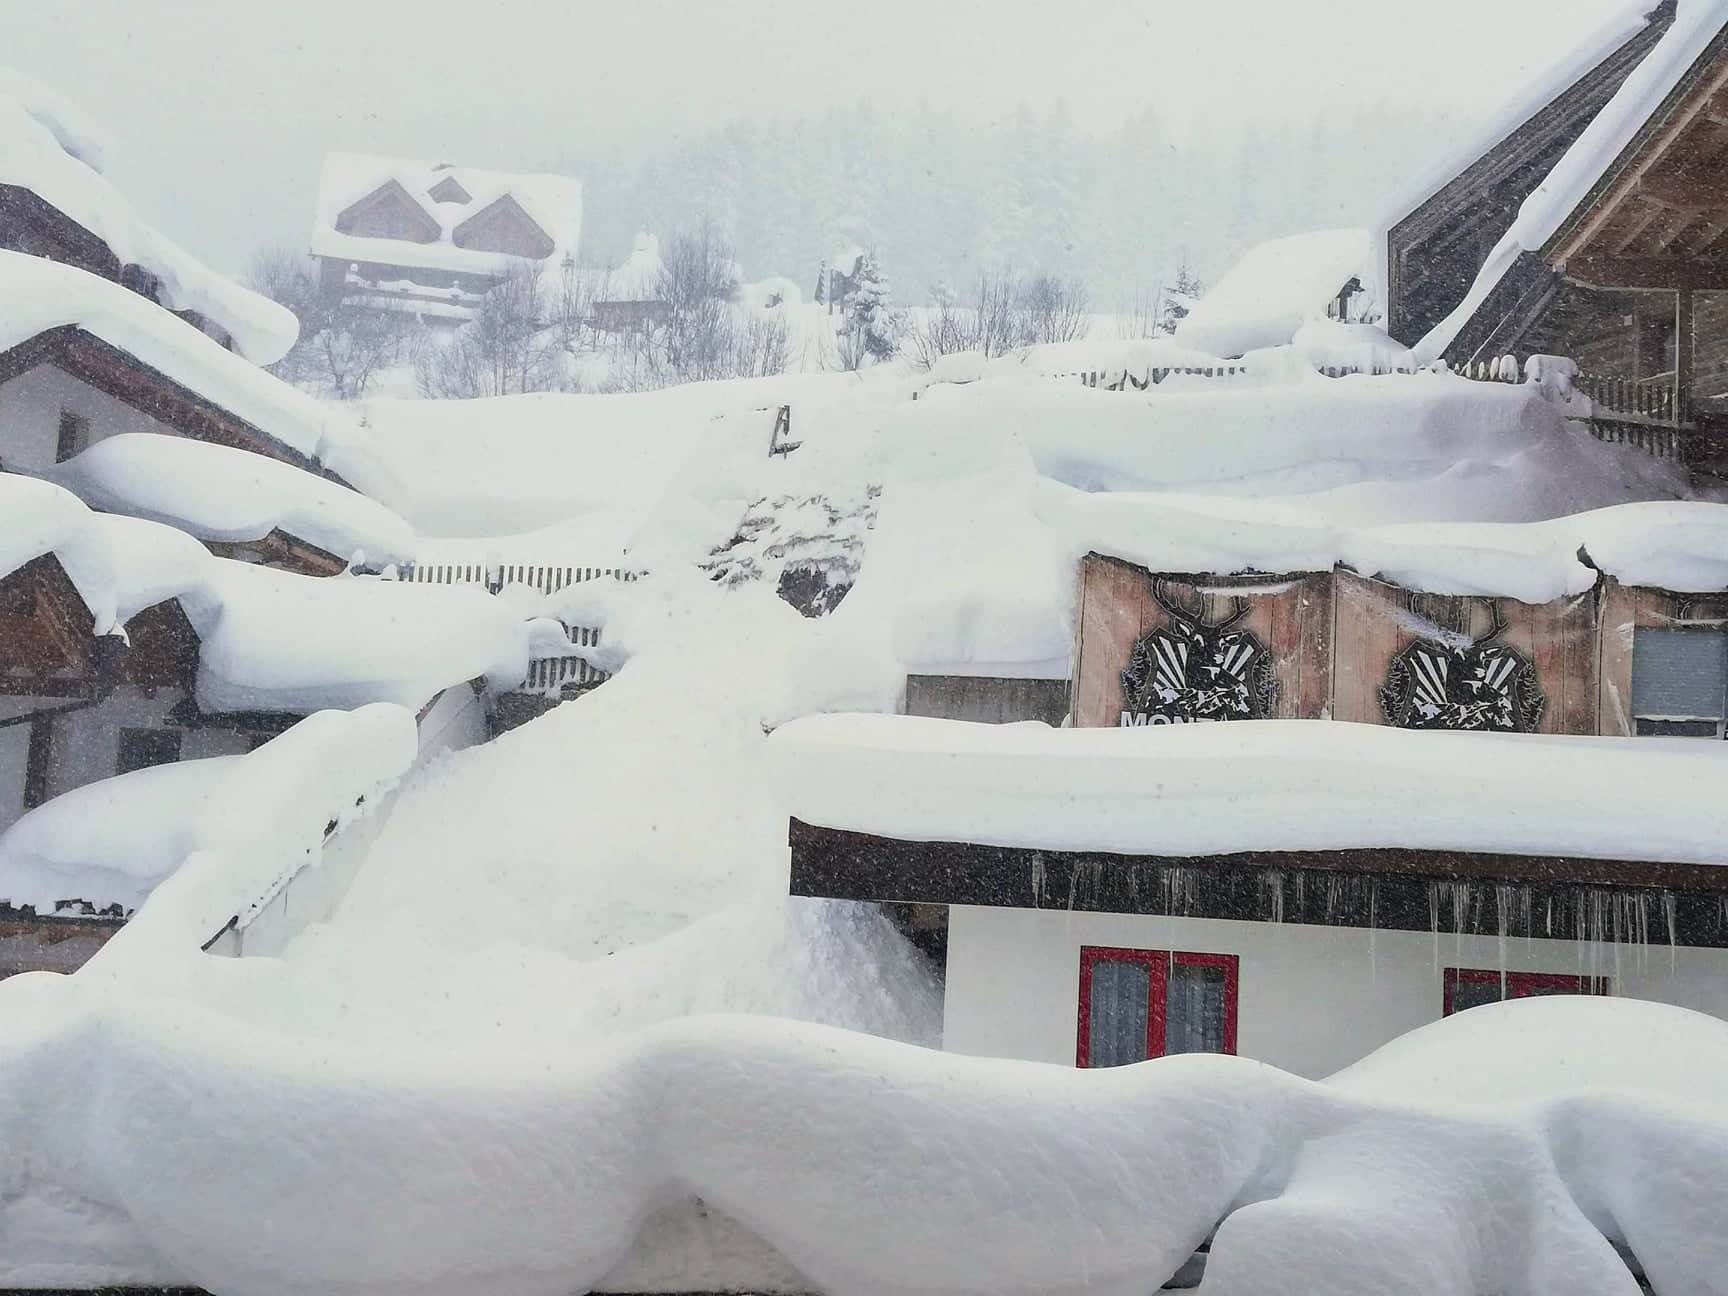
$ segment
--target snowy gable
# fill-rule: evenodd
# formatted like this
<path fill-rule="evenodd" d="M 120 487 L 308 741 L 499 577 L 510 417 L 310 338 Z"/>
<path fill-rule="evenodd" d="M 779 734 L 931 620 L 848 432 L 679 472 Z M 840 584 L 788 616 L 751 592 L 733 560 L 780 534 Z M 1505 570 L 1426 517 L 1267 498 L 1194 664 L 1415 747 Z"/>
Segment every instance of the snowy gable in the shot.
<path fill-rule="evenodd" d="M 327 479 L 262 456 L 224 446 L 145 432 L 108 437 L 43 474 L 98 509 L 164 523 L 207 542 L 230 544 L 262 541 L 276 531 L 320 549 L 345 564 L 359 556 L 376 565 L 405 563 L 413 559 L 418 541 L 409 525 L 384 506 Z"/>
<path fill-rule="evenodd" d="M 1366 293 L 1368 303 L 1381 300 L 1371 232 L 1359 228 L 1313 232 L 1269 241 L 1250 249 L 1191 309 L 1176 327 L 1174 338 L 1179 345 L 1216 356 L 1240 356 L 1246 352 L 1289 344 L 1306 320 L 1326 317 L 1329 309 L 1354 283 L 1357 293 Z M 1358 299 L 1351 311 L 1359 316 L 1365 304 Z"/>
<path fill-rule="evenodd" d="M 321 172 L 311 252 L 322 257 L 462 274 L 496 275 L 515 258 L 553 261 L 576 254 L 581 228 L 582 186 L 577 179 L 557 175 L 508 173 L 398 158 L 335 152 L 327 155 Z"/>
<path fill-rule="evenodd" d="M 323 456 L 327 436 L 343 437 L 347 418 L 225 349 L 197 329 L 132 292 L 86 271 L 16 252 L 0 251 L 0 298 L 7 306 L 0 318 L 0 353 L 9 353 L 55 330 L 75 330 L 129 357 L 144 371 L 138 381 L 154 383 L 164 379 L 197 402 L 215 406 L 243 425 L 234 434 L 252 432 L 262 451 L 280 446 L 286 457 L 311 462 Z M 15 355 L 18 366 L 57 358 L 58 350 Z M 201 429 L 208 421 L 189 412 L 185 417 Z M 73 365 L 90 371 L 94 362 L 79 363 L 74 356 Z M 62 347 L 76 339 L 57 338 Z M 164 410 L 162 418 L 180 417 Z"/>
<path fill-rule="evenodd" d="M 128 265 L 140 266 L 158 281 L 157 296 L 167 310 L 196 312 L 229 334 L 241 354 L 259 365 L 276 362 L 289 350 L 298 336 L 298 322 L 288 309 L 217 274 L 144 222 L 130 203 L 93 165 L 98 153 L 87 130 L 50 95 L 45 95 L 27 79 L 0 69 L 0 190 L 9 187 L 29 193 L 102 242 L 116 261 L 115 272 Z"/>

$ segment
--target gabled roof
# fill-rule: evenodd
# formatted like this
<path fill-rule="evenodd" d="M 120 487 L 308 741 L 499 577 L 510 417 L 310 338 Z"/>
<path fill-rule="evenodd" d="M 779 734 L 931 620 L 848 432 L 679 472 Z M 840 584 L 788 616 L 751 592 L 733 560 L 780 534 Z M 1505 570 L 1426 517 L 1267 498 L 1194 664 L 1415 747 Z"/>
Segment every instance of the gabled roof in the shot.
<path fill-rule="evenodd" d="M 575 178 L 545 174 L 514 174 L 407 159 L 339 152 L 327 154 L 321 174 L 311 252 L 334 259 L 463 274 L 499 275 L 514 258 L 485 245 L 474 246 L 460 230 L 482 228 L 499 213 L 512 211 L 543 235 L 544 261 L 575 255 L 580 235 L 582 186 Z M 436 233 L 423 241 L 362 236 L 344 230 L 341 218 L 371 196 L 400 189 Z"/>
<path fill-rule="evenodd" d="M 49 360 L 69 369 L 86 381 L 191 436 L 261 453 L 304 468 L 318 468 L 332 437 L 339 439 L 352 428 L 343 415 L 225 349 L 197 329 L 132 292 L 82 270 L 21 253 L 0 250 L 0 380 Z"/>
<path fill-rule="evenodd" d="M 1443 355 L 1485 305 L 1496 299 L 1495 310 L 1504 313 L 1517 307 L 1507 296 L 1539 294 L 1564 239 L 1627 170 L 1643 146 L 1708 79 L 1711 94 L 1728 75 L 1728 8 L 1719 0 L 1683 0 L 1675 6 L 1662 5 L 1655 17 L 1672 16 L 1658 40 L 1648 41 L 1656 23 L 1622 49 L 1644 52 L 1610 97 L 1521 203 L 1504 232 L 1489 250 L 1463 298 L 1446 317 L 1435 324 L 1415 347 L 1418 359 L 1431 360 Z M 1500 292 L 1503 284 L 1512 285 L 1516 292 Z"/>
<path fill-rule="evenodd" d="M 170 311 L 195 313 L 226 332 L 242 355 L 259 364 L 273 363 L 286 354 L 298 336 L 298 322 L 288 309 L 215 273 L 146 223 L 122 194 L 91 163 L 101 155 L 85 129 L 60 102 L 23 77 L 0 68 L 0 204 L 37 222 L 49 220 L 62 226 L 62 240 L 87 245 L 77 260 L 87 268 L 118 278 L 127 267 L 140 267 L 149 279 L 155 300 Z"/>

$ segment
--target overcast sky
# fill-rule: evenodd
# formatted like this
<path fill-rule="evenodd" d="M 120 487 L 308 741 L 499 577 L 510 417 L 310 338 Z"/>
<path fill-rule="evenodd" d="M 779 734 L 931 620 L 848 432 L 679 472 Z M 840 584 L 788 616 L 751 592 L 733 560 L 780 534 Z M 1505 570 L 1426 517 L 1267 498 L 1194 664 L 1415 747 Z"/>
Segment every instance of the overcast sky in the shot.
<path fill-rule="evenodd" d="M 794 116 L 866 96 L 881 109 L 921 102 L 985 116 L 1065 100 L 1080 123 L 1103 128 L 1150 104 L 1179 124 L 1199 118 L 1243 126 L 1361 103 L 1403 102 L 1480 118 L 1517 92 L 1629 0 L 945 0 L 503 0 L 461 5 L 433 0 L 3 0 L 6 60 L 78 102 L 106 130 L 110 174 L 158 225 L 221 268 L 239 270 L 260 244 L 305 245 L 319 158 L 329 148 L 387 152 L 507 169 L 562 169 L 579 156 L 662 147 L 679 133 L 741 117 Z"/>

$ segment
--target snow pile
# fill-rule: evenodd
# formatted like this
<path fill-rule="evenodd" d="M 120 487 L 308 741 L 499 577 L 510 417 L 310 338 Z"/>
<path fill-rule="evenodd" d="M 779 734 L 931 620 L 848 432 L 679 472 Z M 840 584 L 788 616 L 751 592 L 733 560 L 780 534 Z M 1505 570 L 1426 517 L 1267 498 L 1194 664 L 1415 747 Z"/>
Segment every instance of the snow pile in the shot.
<path fill-rule="evenodd" d="M 37 1158 L 5 1162 L 3 1223 L 59 1226 L 76 1210 L 176 1275 L 211 1290 L 374 1296 L 397 1291 L 554 1293 L 602 1288 L 654 1207 L 696 1196 L 763 1239 L 817 1290 L 956 1294 L 1153 1290 L 1211 1238 L 1204 1290 L 1238 1296 L 1290 1291 L 1457 1296 L 1635 1292 L 1620 1245 L 1663 1291 L 1717 1292 L 1728 1249 L 1714 1222 L 1728 1206 L 1728 1119 L 1717 1078 L 1728 1057 L 1728 1026 L 1682 1009 L 1588 997 L 1524 1000 L 1473 1010 L 1405 1038 L 1333 1082 L 1309 1082 L 1233 1056 L 1184 1055 L 1098 1072 L 944 1054 L 814 1026 L 736 1017 L 681 1020 L 594 1045 L 520 1035 L 503 1058 L 453 1040 L 405 1054 L 344 1038 L 285 1033 L 91 974 L 18 978 L 0 988 L 13 1043 L 0 1063 L 0 1141 L 35 1143 Z M 1432 1073 L 1471 1076 L 1462 1091 L 1412 1100 L 1397 1086 Z M 53 1077 L 90 1072 L 103 1083 L 68 1087 Z"/>
<path fill-rule="evenodd" d="M 213 559 L 205 586 L 180 600 L 201 642 L 196 697 L 201 708 L 213 712 L 265 711 L 303 714 L 325 708 L 353 708 L 375 702 L 391 702 L 416 711 L 445 688 L 482 678 L 494 690 L 509 690 L 523 681 L 531 658 L 568 654 L 561 627 L 549 621 L 522 621 L 503 603 L 476 589 L 354 577 L 314 578 L 224 559 Z"/>
<path fill-rule="evenodd" d="M 606 273 L 597 287 L 603 301 L 646 301 L 655 299 L 659 291 L 659 282 L 664 268 L 660 253 L 659 238 L 651 233 L 639 232 L 633 239 L 631 252 L 620 265 Z"/>
<path fill-rule="evenodd" d="M 21 253 L 0 250 L 0 298 L 7 306 L 0 320 L 0 350 L 8 349 L 57 327 L 76 326 L 127 354 L 203 399 L 217 405 L 298 454 L 315 460 L 324 457 L 326 436 L 342 437 L 346 417 L 230 352 L 202 332 L 131 291 L 79 269 Z"/>
<path fill-rule="evenodd" d="M 517 174 L 408 159 L 336 152 L 327 153 L 320 176 L 315 223 L 310 244 L 313 255 L 343 260 L 460 273 L 495 275 L 504 273 L 518 256 L 459 245 L 456 236 L 461 227 L 497 204 L 514 201 L 542 231 L 553 246 L 543 261 L 555 267 L 566 255 L 574 256 L 579 243 L 582 211 L 582 184 L 574 178 L 547 174 Z M 346 234 L 337 229 L 338 218 L 352 205 L 393 181 L 437 233 L 428 241 Z"/>
<path fill-rule="evenodd" d="M 92 617 L 93 635 L 124 634 L 124 624 L 144 608 L 199 587 L 208 571 L 209 555 L 195 540 L 169 528 L 133 519 L 108 517 L 92 513 L 75 495 L 51 483 L 13 474 L 0 474 L 0 515 L 7 524 L 0 532 L 0 579 L 35 558 L 51 553 L 71 580 Z"/>
<path fill-rule="evenodd" d="M 163 878 L 173 872 L 197 847 L 200 826 L 214 811 L 226 813 L 225 786 L 242 757 L 228 756 L 180 762 L 138 770 L 73 789 L 26 813 L 0 836 L 0 903 L 33 907 L 40 913 L 116 907 L 123 913 L 131 913 Z"/>
<path fill-rule="evenodd" d="M 390 510 L 358 493 L 309 472 L 252 453 L 215 444 L 142 432 L 108 437 L 45 473 L 95 508 L 161 522 L 206 541 L 230 543 L 258 542 L 276 530 L 348 561 L 359 557 L 373 564 L 412 562 L 418 544 L 411 528 Z"/>
<path fill-rule="evenodd" d="M 104 242 L 122 265 L 139 264 L 160 281 L 159 300 L 169 311 L 194 311 L 216 324 L 233 339 L 238 350 L 255 364 L 273 364 L 289 351 L 298 336 L 298 320 L 284 307 L 219 276 L 142 220 L 133 207 L 96 168 L 98 157 L 86 128 L 52 96 L 45 96 L 28 80 L 0 69 L 0 184 L 26 188 Z M 22 285 L 6 283 L 0 292 L 10 307 L 19 304 Z"/>
<path fill-rule="evenodd" d="M 748 509 L 735 534 L 705 565 L 719 581 L 732 585 L 750 581 L 778 582 L 785 570 L 800 569 L 822 573 L 831 587 L 851 584 L 859 569 L 868 536 L 876 521 L 880 486 L 866 486 L 863 490 L 842 495 L 786 496 L 756 500 Z"/>
<path fill-rule="evenodd" d="M 1689 71 L 1720 34 L 1726 20 L 1720 0 L 1679 0 L 1672 25 L 1535 189 L 1524 200 L 1512 224 L 1488 254 L 1474 282 L 1459 305 L 1415 345 L 1415 354 L 1423 364 L 1439 358 L 1523 253 L 1539 251 L 1553 237 Z"/>
<path fill-rule="evenodd" d="M 1250 351 L 1289 344 L 1305 321 L 1326 316 L 1327 308 L 1354 278 L 1373 301 L 1381 300 L 1374 263 L 1372 235 L 1366 230 L 1343 229 L 1312 232 L 1273 240 L 1250 249 L 1191 309 L 1175 328 L 1174 341 L 1181 346 L 1218 356 L 1239 356 Z"/>
<path fill-rule="evenodd" d="M 913 840 L 963 840 L 1024 848 L 1187 856 L 1258 850 L 1329 850 L 1386 847 L 1728 864 L 1728 807 L 1712 791 L 1728 773 L 1728 750 L 1704 745 L 1536 735 L 1416 731 L 1324 721 L 1280 720 L 1140 728 L 1057 730 L 1035 723 L 993 726 L 905 716 L 843 715 L 806 717 L 781 727 L 770 739 L 793 815 L 812 824 Z"/>

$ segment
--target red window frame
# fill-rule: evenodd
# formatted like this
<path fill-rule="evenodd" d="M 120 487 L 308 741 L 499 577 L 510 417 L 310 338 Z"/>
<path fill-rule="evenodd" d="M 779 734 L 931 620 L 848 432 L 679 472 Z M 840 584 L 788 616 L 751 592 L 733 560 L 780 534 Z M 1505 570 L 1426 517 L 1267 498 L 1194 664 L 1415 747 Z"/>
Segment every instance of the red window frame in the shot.
<path fill-rule="evenodd" d="M 1443 1016 L 1454 1015 L 1455 991 L 1459 984 L 1498 984 L 1505 978 L 1505 1000 L 1529 997 L 1541 991 L 1557 990 L 1568 993 L 1606 995 L 1610 993 L 1608 978 L 1577 974 L 1501 971 L 1489 969 L 1446 967 L 1443 974 Z"/>
<path fill-rule="evenodd" d="M 1237 1049 L 1239 959 L 1238 955 L 1116 947 L 1082 946 L 1080 953 L 1076 1066 L 1084 1069 L 1090 1065 L 1090 1010 L 1093 965 L 1103 961 L 1144 963 L 1148 969 L 1147 1059 L 1164 1056 L 1168 973 L 1171 965 L 1219 967 L 1224 971 L 1224 994 L 1223 1053 L 1234 1055 Z"/>

